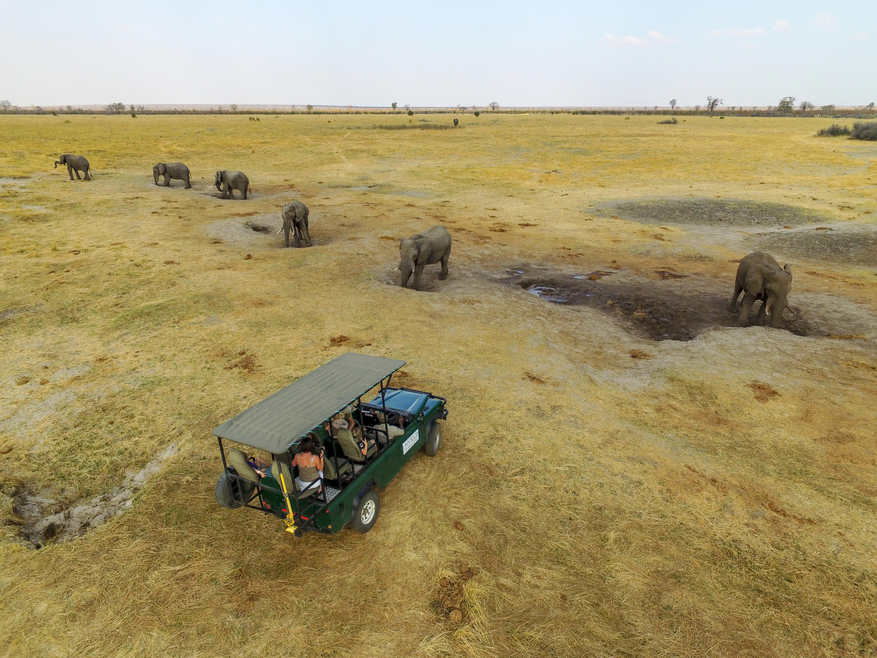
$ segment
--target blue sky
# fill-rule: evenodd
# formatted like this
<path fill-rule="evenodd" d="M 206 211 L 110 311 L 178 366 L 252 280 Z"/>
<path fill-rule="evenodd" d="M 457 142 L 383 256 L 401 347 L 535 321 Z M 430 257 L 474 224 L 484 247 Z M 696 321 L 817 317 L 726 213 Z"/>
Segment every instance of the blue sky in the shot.
<path fill-rule="evenodd" d="M 785 95 L 819 104 L 862 105 L 877 100 L 877 1 L 749 1 L 724 2 L 528 2 L 481 0 L 434 2 L 297 2 L 103 2 L 83 0 L 21 2 L 0 0 L 0 97 L 16 105 L 139 104 L 268 104 L 386 106 L 393 102 L 415 106 L 483 106 L 495 101 L 502 106 L 664 106 L 676 98 L 680 107 L 706 103 L 706 96 L 719 96 L 727 106 L 775 105 Z"/>

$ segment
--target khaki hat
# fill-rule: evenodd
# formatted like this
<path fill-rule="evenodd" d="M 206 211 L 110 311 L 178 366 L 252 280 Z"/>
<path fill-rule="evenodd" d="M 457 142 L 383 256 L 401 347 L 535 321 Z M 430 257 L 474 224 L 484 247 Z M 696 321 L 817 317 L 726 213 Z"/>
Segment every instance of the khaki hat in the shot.
<path fill-rule="evenodd" d="M 348 426 L 348 421 L 341 419 L 337 419 L 332 422 L 332 426 L 337 429 L 346 429 Z"/>

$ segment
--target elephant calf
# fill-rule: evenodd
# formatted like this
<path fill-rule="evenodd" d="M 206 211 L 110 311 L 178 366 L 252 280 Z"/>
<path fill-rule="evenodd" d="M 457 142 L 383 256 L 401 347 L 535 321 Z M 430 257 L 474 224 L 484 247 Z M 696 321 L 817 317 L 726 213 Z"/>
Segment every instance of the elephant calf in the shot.
<path fill-rule="evenodd" d="M 734 292 L 728 307 L 729 312 L 736 312 L 736 303 L 741 292 L 745 292 L 737 325 L 742 327 L 747 325 L 751 308 L 755 301 L 760 300 L 762 304 L 756 318 L 756 323 L 761 324 L 767 314 L 771 317 L 769 323 L 771 327 L 779 327 L 791 287 L 792 279 L 791 269 L 788 263 L 782 269 L 772 256 L 763 252 L 756 252 L 746 256 L 741 260 L 737 270 Z"/>
<path fill-rule="evenodd" d="M 76 178 L 81 180 L 79 173 L 81 170 L 84 174 L 84 180 L 93 180 L 89 175 L 90 165 L 86 158 L 82 156 L 69 154 L 62 154 L 58 160 L 53 163 L 55 170 L 59 164 L 67 166 L 68 173 L 73 181 L 73 172 L 76 171 Z"/>
<path fill-rule="evenodd" d="M 164 180 L 161 186 L 170 187 L 170 179 L 182 180 L 185 184 L 185 189 L 191 189 L 190 178 L 190 172 L 188 167 L 184 163 L 177 162 L 175 163 L 158 163 L 154 165 L 153 170 L 155 185 L 159 185 L 158 180 L 160 176 L 164 176 Z"/>
<path fill-rule="evenodd" d="M 285 234 L 285 243 L 286 247 L 290 247 L 290 242 L 289 238 L 291 229 L 293 233 L 295 247 L 300 247 L 304 241 L 304 246 L 308 247 L 312 246 L 308 229 L 308 222 L 309 210 L 306 205 L 297 200 L 282 206 L 282 213 L 283 225 L 281 229 Z"/>
<path fill-rule="evenodd" d="M 448 262 L 451 249 L 451 236 L 443 226 L 436 226 L 410 238 L 401 240 L 400 247 L 400 286 L 406 287 L 413 270 L 414 276 L 413 288 L 417 291 L 420 287 L 420 281 L 425 265 L 441 262 L 441 268 L 440 279 L 446 279 L 448 274 Z"/>
<path fill-rule="evenodd" d="M 248 177 L 240 171 L 232 171 L 222 170 L 216 172 L 215 179 L 215 187 L 222 192 L 221 198 L 229 198 L 234 199 L 233 189 L 242 192 L 242 198 L 246 200 L 249 187 L 250 187 Z"/>

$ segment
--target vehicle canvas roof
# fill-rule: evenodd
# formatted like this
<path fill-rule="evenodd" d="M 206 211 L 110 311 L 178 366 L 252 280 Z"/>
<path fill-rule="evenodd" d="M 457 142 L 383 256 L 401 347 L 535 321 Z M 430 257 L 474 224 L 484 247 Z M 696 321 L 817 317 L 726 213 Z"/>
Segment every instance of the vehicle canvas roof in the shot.
<path fill-rule="evenodd" d="M 352 353 L 346 353 L 309 373 L 212 430 L 215 436 L 276 454 L 284 452 L 299 438 L 405 365 L 405 361 Z"/>

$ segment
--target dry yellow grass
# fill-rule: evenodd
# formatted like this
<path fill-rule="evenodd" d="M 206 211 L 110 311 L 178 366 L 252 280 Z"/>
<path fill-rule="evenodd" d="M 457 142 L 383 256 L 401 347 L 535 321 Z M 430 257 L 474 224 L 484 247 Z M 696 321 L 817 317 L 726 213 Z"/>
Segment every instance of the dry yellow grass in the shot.
<path fill-rule="evenodd" d="M 379 130 L 372 127 L 409 117 L 330 116 L 232 117 L 0 117 L 0 265 L 2 269 L 0 383 L 0 479 L 4 540 L 0 547 L 0 654 L 14 656 L 837 656 L 877 654 L 877 483 L 874 265 L 799 256 L 791 302 L 814 330 L 805 336 L 762 328 L 715 328 L 688 342 L 647 340 L 596 308 L 550 304 L 504 281 L 515 268 L 568 275 L 609 269 L 727 300 L 737 260 L 758 231 L 714 225 L 706 229 L 639 223 L 600 210 L 608 202 L 656 197 L 744 200 L 787 204 L 824 213 L 839 237 L 852 226 L 873 240 L 876 172 L 874 146 L 812 136 L 830 121 L 692 117 L 674 126 L 658 126 L 654 117 L 464 116 L 459 131 Z M 291 538 L 276 520 L 217 507 L 212 491 L 220 469 L 212 427 L 348 349 L 407 360 L 403 383 L 448 397 L 450 414 L 437 458 L 416 457 L 381 495 L 381 517 L 371 533 Z M 111 490 L 175 441 L 180 449 L 136 496 L 131 509 L 78 539 L 32 550 L 18 542 L 11 496 L 23 490 L 53 498 L 52 513 Z M 426 274 L 426 293 L 391 286 L 398 239 L 441 222 L 455 238 L 447 281 Z M 277 230 L 281 205 L 297 197 L 310 206 L 313 249 L 281 249 L 282 237 L 250 231 L 244 222 Z M 219 167 L 247 172 L 254 191 L 249 201 L 220 201 L 210 184 Z M 178 159 L 190 165 L 194 190 L 153 187 L 151 165 Z M 50 164 L 62 151 L 84 154 L 96 175 L 91 183 L 71 182 Z M 464 601 L 465 619 L 456 625 L 443 616 L 442 586 Z"/>

